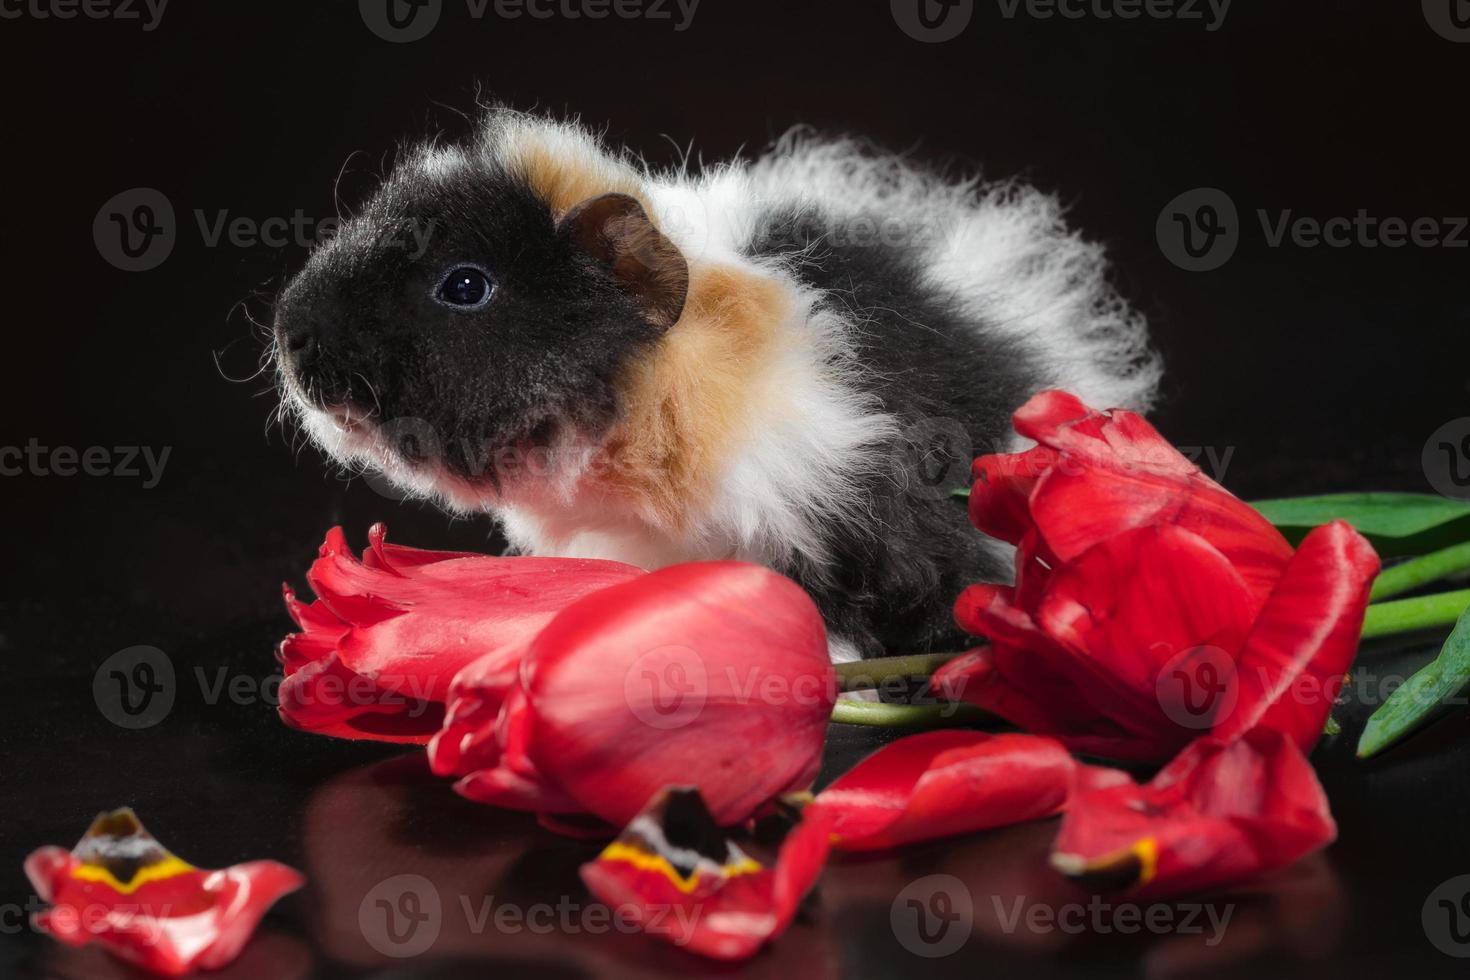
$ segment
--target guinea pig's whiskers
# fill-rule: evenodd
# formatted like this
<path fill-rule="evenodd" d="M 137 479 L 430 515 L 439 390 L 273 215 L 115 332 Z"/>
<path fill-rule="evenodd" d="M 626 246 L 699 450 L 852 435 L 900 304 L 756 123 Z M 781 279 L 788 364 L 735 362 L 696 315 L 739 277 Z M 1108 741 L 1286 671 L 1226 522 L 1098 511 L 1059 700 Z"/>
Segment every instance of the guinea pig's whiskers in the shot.
<path fill-rule="evenodd" d="M 368 390 L 373 399 L 373 407 L 371 411 L 363 417 L 362 421 L 370 420 L 382 416 L 382 408 L 381 401 L 376 391 L 367 377 L 360 372 L 354 372 L 353 376 L 361 379 Z"/>

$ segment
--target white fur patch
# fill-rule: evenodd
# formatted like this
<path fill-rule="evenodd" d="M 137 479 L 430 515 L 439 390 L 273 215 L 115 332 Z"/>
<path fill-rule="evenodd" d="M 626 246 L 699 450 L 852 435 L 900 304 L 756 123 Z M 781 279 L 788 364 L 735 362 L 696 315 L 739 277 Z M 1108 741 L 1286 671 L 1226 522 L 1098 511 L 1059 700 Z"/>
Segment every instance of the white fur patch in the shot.
<path fill-rule="evenodd" d="M 999 330 L 1033 348 L 1049 376 L 1047 385 L 1069 390 L 1093 406 L 1146 411 L 1152 404 L 1163 367 L 1149 347 L 1146 324 L 1109 283 L 1104 248 L 1067 227 L 1057 198 L 1016 182 L 984 183 L 976 178 L 951 183 L 911 166 L 898 156 L 875 154 L 854 140 L 820 140 L 797 130 L 783 139 L 772 154 L 756 162 L 749 170 L 751 192 L 769 203 L 812 203 L 837 216 L 881 214 L 888 225 L 878 233 L 898 233 L 924 253 L 930 282 L 937 288 L 962 299 L 978 328 Z"/>

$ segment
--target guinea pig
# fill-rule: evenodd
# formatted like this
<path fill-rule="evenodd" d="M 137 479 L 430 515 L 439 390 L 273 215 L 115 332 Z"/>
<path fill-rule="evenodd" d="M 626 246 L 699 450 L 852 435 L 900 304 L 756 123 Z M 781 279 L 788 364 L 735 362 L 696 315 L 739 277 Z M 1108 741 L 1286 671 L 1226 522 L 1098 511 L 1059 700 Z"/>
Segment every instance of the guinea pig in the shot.
<path fill-rule="evenodd" d="M 359 213 L 317 247 L 277 299 L 273 338 L 284 403 L 320 449 L 353 471 L 369 470 L 452 511 L 493 513 L 515 553 L 615 559 L 648 568 L 692 560 L 735 558 L 767 565 L 801 582 L 825 614 L 835 659 L 959 647 L 951 604 L 967 583 L 1008 579 L 1008 548 L 974 531 L 956 495 L 974 454 L 1018 449 L 1009 414 L 1038 389 L 1064 387 L 1091 404 L 1147 410 L 1161 374 L 1142 319 L 1109 283 L 1103 249 L 1068 228 L 1056 199 L 1022 184 L 953 180 L 855 140 L 792 132 L 759 158 L 670 171 L 654 169 L 575 124 L 493 108 L 461 145 L 426 144 L 405 152 Z"/>

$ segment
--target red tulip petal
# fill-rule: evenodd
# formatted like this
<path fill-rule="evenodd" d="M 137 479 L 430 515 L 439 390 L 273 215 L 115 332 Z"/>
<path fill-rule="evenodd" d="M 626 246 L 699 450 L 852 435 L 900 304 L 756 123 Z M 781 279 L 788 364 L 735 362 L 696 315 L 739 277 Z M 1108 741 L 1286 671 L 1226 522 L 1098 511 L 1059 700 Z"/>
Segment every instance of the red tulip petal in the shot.
<path fill-rule="evenodd" d="M 1159 726 L 1125 714 L 1115 714 L 1118 682 L 1094 665 L 1074 655 L 1041 629 L 1012 600 L 1013 590 L 1000 586 L 979 585 L 967 588 L 956 605 L 956 620 L 967 630 L 989 637 L 991 646 L 945 665 L 935 676 L 934 686 L 950 699 L 969 701 L 1035 734 L 1053 735 L 1064 740 L 1073 750 L 1094 752 L 1105 746 L 1117 752 L 1112 758 L 1156 760 L 1170 753 L 1157 747 Z"/>
<path fill-rule="evenodd" d="M 1045 632 L 1066 645 L 1074 658 L 1091 670 L 1095 682 L 1084 686 L 1096 708 L 1130 731 L 1158 738 L 1157 760 L 1167 759 L 1193 737 L 1203 733 L 1235 706 L 1235 659 L 1252 623 L 1256 604 L 1233 566 L 1202 537 L 1166 524 L 1126 532 L 1102 542 L 1054 573 L 1038 613 Z M 1206 670 L 1215 683 L 1203 692 L 1194 688 L 1195 674 Z M 1180 683 L 1165 674 L 1180 674 Z"/>
<path fill-rule="evenodd" d="M 998 827 L 1054 815 L 1064 807 L 1076 784 L 1080 766 L 1057 740 L 1035 736 L 943 730 L 904 737 L 865 759 L 820 793 L 805 812 L 805 818 L 824 817 L 830 822 L 835 845 L 844 850 L 874 850 Z M 1123 773 L 1115 773 L 1115 781 L 1129 781 Z"/>
<path fill-rule="evenodd" d="M 1336 831 L 1325 796 L 1312 769 L 1292 739 L 1281 732 L 1258 727 L 1230 744 L 1206 737 L 1191 744 L 1148 784 L 1117 785 L 1078 795 L 1069 805 L 1054 847 L 1053 863 L 1060 871 L 1094 889 L 1127 889 L 1138 897 L 1160 897 L 1236 883 L 1288 865 L 1334 839 Z"/>
<path fill-rule="evenodd" d="M 321 604 L 342 621 L 359 625 L 369 624 L 402 612 L 400 607 L 381 597 L 379 593 L 385 588 L 391 588 L 396 576 L 379 568 L 372 568 L 359 561 L 349 547 L 340 527 L 334 527 L 328 533 L 319 549 L 318 557 L 307 571 L 307 579 Z"/>
<path fill-rule="evenodd" d="M 1055 389 L 1048 389 L 1037 393 L 1012 414 L 1013 427 L 1019 434 L 1043 444 L 1049 443 L 1064 426 L 1098 418 L 1102 414 L 1092 409 L 1071 393 Z"/>
<path fill-rule="evenodd" d="M 455 675 L 469 664 L 493 653 L 511 657 L 559 611 L 590 592 L 643 575 L 635 566 L 601 560 L 476 556 L 402 568 L 387 582 L 374 584 L 395 605 L 411 612 L 379 620 L 352 630 L 340 640 L 339 654 L 345 665 L 360 673 L 392 678 L 410 695 L 425 700 L 443 700 Z"/>
<path fill-rule="evenodd" d="M 444 704 L 414 698 L 400 691 L 379 687 L 373 679 L 345 668 L 334 651 L 289 673 L 279 687 L 277 712 L 283 722 L 296 729 L 344 739 L 363 739 L 412 744 L 426 744 L 443 725 Z"/>
<path fill-rule="evenodd" d="M 532 642 L 523 664 L 521 681 L 531 708 L 526 752 L 540 773 L 582 804 L 584 809 L 615 825 L 626 825 L 655 793 L 674 780 L 694 781 L 722 826 L 741 822 L 763 803 L 785 791 L 809 785 L 817 770 L 836 688 L 822 618 L 808 595 L 795 583 L 767 569 L 737 562 L 710 562 L 669 567 L 593 593 L 559 614 Z"/>
<path fill-rule="evenodd" d="M 304 632 L 286 637 L 278 654 L 287 675 L 281 694 L 281 716 L 291 726 L 333 736 L 423 744 L 431 740 L 444 716 L 452 679 L 470 663 L 481 662 L 472 699 L 488 699 L 491 680 L 505 687 L 527 642 L 562 608 L 591 591 L 644 574 L 635 567 L 609 561 L 486 556 L 408 548 L 388 543 L 381 523 L 369 531 L 370 549 L 362 562 L 352 554 L 339 527 L 329 531 L 308 577 L 320 598 L 307 606 L 285 589 L 286 608 Z M 468 706 L 456 716 L 464 723 Z"/>
<path fill-rule="evenodd" d="M 502 707 L 515 690 L 524 650 L 524 646 L 482 657 L 461 670 L 451 683 L 444 726 L 429 744 L 428 753 L 432 772 L 442 776 L 462 776 L 497 764 L 500 753 L 497 741 L 497 729 Z"/>
<path fill-rule="evenodd" d="M 461 558 L 483 557 L 474 553 L 421 549 L 388 542 L 386 524 L 379 522 L 371 526 L 368 531 L 369 549 L 363 556 L 363 563 L 371 568 L 379 568 L 392 572 L 417 566 Z"/>
<path fill-rule="evenodd" d="M 930 686 L 947 700 L 969 702 L 1032 733 L 1057 737 L 1075 751 L 1094 751 L 1098 745 L 1113 746 L 1116 740 L 1128 737 L 1115 724 L 1097 714 L 1065 676 L 1050 669 L 1045 660 L 1024 649 L 1015 649 L 1001 643 L 970 652 L 944 665 L 934 676 Z M 1114 758 L 1134 758 L 1134 754 L 1095 753 Z M 1083 739 L 1086 744 L 1074 746 L 1072 739 Z M 1144 758 L 1153 757 L 1154 751 L 1151 747 Z"/>
<path fill-rule="evenodd" d="M 262 915 L 282 896 L 302 886 L 301 874 L 273 861 L 256 861 L 217 871 L 200 871 L 170 853 L 145 831 L 131 810 L 123 809 L 99 815 L 72 853 L 51 846 L 32 853 L 24 867 L 37 892 L 51 906 L 34 917 L 35 927 L 72 946 L 96 942 L 115 955 L 152 972 L 168 976 L 221 967 L 233 960 L 253 933 Z"/>
<path fill-rule="evenodd" d="M 583 808 L 577 801 L 556 787 L 535 775 L 515 771 L 504 766 L 476 771 L 460 779 L 454 786 L 455 791 L 468 799 L 502 808 L 529 812 L 573 815 L 583 813 Z"/>
<path fill-rule="evenodd" d="M 539 771 L 529 753 L 531 721 L 526 695 L 520 687 L 510 689 L 491 724 L 462 731 L 457 751 L 446 740 L 454 734 L 447 728 L 440 733 L 444 740 L 435 743 L 436 752 L 431 754 L 431 769 L 445 775 L 464 774 L 454 787 L 457 792 L 469 799 L 505 808 L 532 812 L 581 815 L 586 811 L 577 801 Z"/>
<path fill-rule="evenodd" d="M 1053 466 L 1031 487 L 1026 526 L 1038 528 L 1058 560 L 1069 561 L 1103 540 L 1130 529 L 1151 524 L 1175 524 L 1208 540 L 1238 568 L 1260 603 L 1268 595 L 1292 551 L 1283 536 L 1259 514 L 1204 475 L 1141 417 L 1128 411 L 1093 412 L 1068 393 L 1051 391 L 1038 394 L 1014 414 L 1016 431 L 1059 453 Z M 1019 519 L 1009 507 L 999 507 L 1013 525 Z"/>
<path fill-rule="evenodd" d="M 1042 536 L 1060 561 L 1069 563 L 1092 546 L 1131 529 L 1151 525 L 1172 525 L 1199 535 L 1221 552 L 1242 576 L 1260 606 L 1266 599 L 1293 553 L 1286 539 L 1258 512 L 1199 473 L 1183 477 L 1111 460 L 1098 465 L 1063 465 L 1052 470 L 1039 483 L 1031 499 L 1031 515 Z"/>
<path fill-rule="evenodd" d="M 590 890 L 619 916 L 629 918 L 651 935 L 698 954 L 720 960 L 745 960 L 786 929 L 826 859 L 829 833 L 822 820 L 803 820 L 783 844 L 774 871 L 764 868 L 733 844 L 719 829 L 696 789 L 673 788 L 660 792 L 651 803 L 597 859 L 582 866 L 581 875 Z"/>
<path fill-rule="evenodd" d="M 282 583 L 283 598 L 289 614 L 298 627 L 306 633 L 340 633 L 350 625 L 339 618 L 320 602 L 301 603 L 288 583 Z"/>
<path fill-rule="evenodd" d="M 1032 526 L 1029 510 L 1029 498 L 1036 484 L 1055 462 L 1058 454 L 1046 447 L 1035 447 L 1024 452 L 982 455 L 972 465 L 973 484 L 968 504 L 970 518 L 975 527 L 992 536 L 1014 544 L 1019 543 Z"/>
<path fill-rule="evenodd" d="M 1239 702 L 1235 711 L 1216 728 L 1215 736 L 1226 741 L 1252 728 L 1267 727 L 1287 732 L 1304 753 L 1309 751 L 1319 737 L 1358 646 L 1371 585 L 1379 569 L 1379 558 L 1369 543 L 1348 524 L 1340 520 L 1313 530 L 1303 541 L 1253 627 L 1240 656 L 1238 667 Z"/>
<path fill-rule="evenodd" d="M 1125 410 L 1098 411 L 1091 409 L 1070 393 L 1051 390 L 1038 393 L 1013 414 L 1013 425 L 1019 434 L 1074 458 L 1064 464 L 1063 469 L 1080 461 L 1092 463 L 1108 462 L 1121 464 L 1130 469 L 1145 469 L 1157 474 L 1184 477 L 1199 471 L 1141 416 Z"/>
<path fill-rule="evenodd" d="M 978 585 L 967 588 L 956 603 L 956 620 L 966 630 L 991 640 L 990 653 L 979 652 L 979 659 L 967 660 L 968 668 L 955 663 L 947 664 L 936 676 L 951 699 L 975 700 L 978 695 L 967 692 L 967 682 L 982 679 L 983 670 L 992 669 L 999 673 L 1016 708 L 1009 710 L 983 705 L 1024 728 L 1039 720 L 1026 706 L 1040 701 L 1045 717 L 1063 720 L 1067 726 L 1086 724 L 1103 718 L 1077 683 L 1090 681 L 1090 676 L 1067 651 L 1034 623 L 1030 615 L 1014 603 L 1014 590 L 1003 586 Z"/>

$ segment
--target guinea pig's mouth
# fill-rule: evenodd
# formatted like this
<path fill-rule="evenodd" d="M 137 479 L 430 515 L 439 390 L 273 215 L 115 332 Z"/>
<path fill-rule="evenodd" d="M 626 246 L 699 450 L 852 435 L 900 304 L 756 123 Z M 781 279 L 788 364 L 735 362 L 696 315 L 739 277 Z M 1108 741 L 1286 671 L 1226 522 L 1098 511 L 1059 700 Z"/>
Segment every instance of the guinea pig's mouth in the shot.
<path fill-rule="evenodd" d="M 322 405 L 319 409 L 330 423 L 344 433 L 356 433 L 371 426 L 373 412 L 349 403 Z"/>

